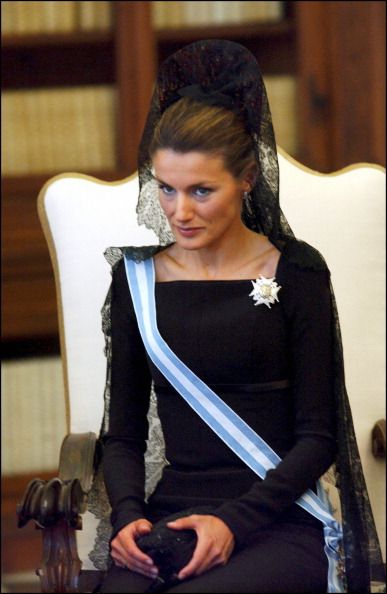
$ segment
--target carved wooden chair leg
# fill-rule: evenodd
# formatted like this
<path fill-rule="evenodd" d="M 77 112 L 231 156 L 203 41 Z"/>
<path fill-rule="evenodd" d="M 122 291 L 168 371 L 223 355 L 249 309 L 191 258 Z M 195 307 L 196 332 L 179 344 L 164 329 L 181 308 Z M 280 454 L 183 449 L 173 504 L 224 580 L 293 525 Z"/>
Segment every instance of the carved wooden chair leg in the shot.
<path fill-rule="evenodd" d="M 43 555 L 41 566 L 36 572 L 41 581 L 41 590 L 45 593 L 61 592 L 63 593 L 78 592 L 78 584 L 80 571 L 82 565 L 77 552 L 75 528 L 70 525 L 66 520 L 60 520 L 57 524 L 51 527 L 41 528 L 42 532 L 43 548 Z"/>
<path fill-rule="evenodd" d="M 17 509 L 19 527 L 23 527 L 29 520 L 33 520 L 38 528 L 42 530 L 43 548 L 42 566 L 36 572 L 40 578 L 42 592 L 78 592 L 78 580 L 82 564 L 78 556 L 76 540 L 76 530 L 82 527 L 81 513 L 85 511 L 86 496 L 78 479 L 64 481 L 58 477 L 47 481 L 35 479 L 29 483 L 22 502 Z"/>

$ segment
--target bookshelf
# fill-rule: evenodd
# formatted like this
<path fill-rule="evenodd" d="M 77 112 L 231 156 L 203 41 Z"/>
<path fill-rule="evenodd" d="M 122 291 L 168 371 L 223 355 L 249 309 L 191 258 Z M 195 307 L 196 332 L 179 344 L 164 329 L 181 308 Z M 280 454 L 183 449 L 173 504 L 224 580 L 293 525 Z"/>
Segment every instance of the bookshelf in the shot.
<path fill-rule="evenodd" d="M 59 347 L 55 289 L 52 268 L 46 244 L 37 214 L 36 203 L 37 196 L 44 183 L 52 176 L 65 171 L 80 171 L 108 181 L 124 178 L 136 169 L 136 149 L 145 119 L 155 72 L 156 63 L 149 2 L 110 2 L 113 13 L 111 29 L 47 32 L 2 33 L 3 91 L 25 91 L 62 88 L 65 93 L 69 88 L 100 86 L 111 87 L 116 93 L 114 130 L 115 152 L 114 167 L 93 169 L 63 166 L 30 173 L 2 173 L 2 337 L 6 356 L 21 356 L 25 353 L 57 352 Z"/>
<path fill-rule="evenodd" d="M 7 67 L 3 72 L 2 83 L 3 89 L 11 89 L 105 83 L 114 84 L 114 37 L 113 32 L 107 31 L 66 33 L 21 34 L 14 36 L 7 34 L 2 37 L 2 60 Z"/>
<path fill-rule="evenodd" d="M 136 153 L 147 111 L 157 65 L 177 49 L 195 40 L 212 37 L 229 39 L 242 43 L 257 56 L 264 75 L 272 76 L 283 75 L 294 78 L 297 85 L 297 121 L 299 149 L 295 157 L 314 169 L 332 171 L 355 161 L 373 161 L 385 165 L 383 127 L 380 123 L 386 117 L 381 86 L 385 80 L 383 56 L 385 2 L 285 2 L 282 19 L 270 22 L 225 23 L 155 28 L 152 23 L 152 2 L 109 2 L 113 11 L 110 28 L 34 33 L 2 34 L 3 90 L 30 90 L 54 87 L 67 89 L 83 85 L 103 85 L 114 90 L 116 97 L 114 128 L 114 166 L 81 170 L 85 173 L 107 180 L 121 179 L 136 170 Z M 25 174 L 4 174 L 2 181 L 2 215 L 3 300 L 2 317 L 3 339 L 5 345 L 51 340 L 57 336 L 56 301 L 51 267 L 45 242 L 36 213 L 36 196 L 46 179 L 69 168 L 51 170 Z M 365 138 L 363 121 L 366 116 L 370 137 L 367 142 L 368 151 L 352 153 L 348 147 L 359 146 L 358 137 Z M 359 79 L 364 80 L 367 93 L 359 94 Z M 355 129 L 353 123 L 358 116 L 362 125 Z M 357 90 L 355 103 L 350 94 Z M 345 35 L 345 45 L 339 42 Z"/>

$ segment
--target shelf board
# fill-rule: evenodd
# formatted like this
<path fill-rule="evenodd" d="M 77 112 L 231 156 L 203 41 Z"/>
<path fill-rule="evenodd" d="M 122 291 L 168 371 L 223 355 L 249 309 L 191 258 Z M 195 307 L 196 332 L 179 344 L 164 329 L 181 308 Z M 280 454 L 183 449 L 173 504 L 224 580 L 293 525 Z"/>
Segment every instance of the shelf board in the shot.
<path fill-rule="evenodd" d="M 40 47 L 55 46 L 92 45 L 96 45 L 113 42 L 113 31 L 75 31 L 73 32 L 44 33 L 18 34 L 6 34 L 2 35 L 2 50 L 10 48 L 15 49 L 20 49 Z"/>
<path fill-rule="evenodd" d="M 3 36 L 2 41 L 2 86 L 3 90 L 21 88 L 80 85 L 85 84 L 110 84 L 115 81 L 114 46 L 113 33 L 97 32 L 79 32 L 81 33 L 53 35 L 49 34 L 37 35 Z"/>
<path fill-rule="evenodd" d="M 168 43 L 197 41 L 201 39 L 217 38 L 234 39 L 246 39 L 258 37 L 265 38 L 272 38 L 285 37 L 293 35 L 294 29 L 293 20 L 285 19 L 276 23 L 249 23 L 234 25 L 213 25 L 178 28 L 166 28 L 155 31 L 156 38 L 159 43 Z"/>
<path fill-rule="evenodd" d="M 189 43 L 203 39 L 215 38 L 232 40 L 240 43 L 250 50 L 256 57 L 264 75 L 273 75 L 286 74 L 295 75 L 297 71 L 297 66 L 295 58 L 296 52 L 296 30 L 293 18 L 288 18 L 278 23 L 259 23 L 236 25 L 203 26 L 180 29 L 168 29 L 160 30 L 155 33 L 157 41 L 159 64 L 176 51 Z"/>

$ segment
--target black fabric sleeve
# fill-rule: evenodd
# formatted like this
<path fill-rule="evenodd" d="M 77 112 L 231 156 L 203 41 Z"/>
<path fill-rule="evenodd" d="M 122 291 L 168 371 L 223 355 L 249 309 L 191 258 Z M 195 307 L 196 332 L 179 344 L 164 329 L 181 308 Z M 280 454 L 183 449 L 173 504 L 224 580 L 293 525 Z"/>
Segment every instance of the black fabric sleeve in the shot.
<path fill-rule="evenodd" d="M 275 469 L 268 471 L 264 480 L 255 482 L 252 488 L 240 498 L 222 505 L 215 512 L 231 529 L 238 545 L 242 545 L 251 533 L 267 526 L 289 509 L 308 488 L 315 488 L 317 479 L 330 467 L 334 460 L 336 449 L 334 414 L 332 332 L 332 318 L 328 271 L 315 271 L 308 269 L 300 269 L 295 265 L 282 266 L 281 279 L 277 274 L 277 279 L 282 287 L 280 297 L 288 327 L 292 375 L 291 379 L 294 416 L 293 420 L 295 439 L 294 445 Z"/>
<path fill-rule="evenodd" d="M 103 438 L 104 447 L 103 468 L 105 484 L 112 509 L 111 520 L 114 535 L 129 522 L 144 516 L 145 479 L 144 456 L 148 434 L 147 411 L 148 413 L 151 379 L 145 351 L 139 332 L 122 259 L 114 270 L 112 281 L 111 322 L 112 346 L 111 383 L 108 429 Z"/>

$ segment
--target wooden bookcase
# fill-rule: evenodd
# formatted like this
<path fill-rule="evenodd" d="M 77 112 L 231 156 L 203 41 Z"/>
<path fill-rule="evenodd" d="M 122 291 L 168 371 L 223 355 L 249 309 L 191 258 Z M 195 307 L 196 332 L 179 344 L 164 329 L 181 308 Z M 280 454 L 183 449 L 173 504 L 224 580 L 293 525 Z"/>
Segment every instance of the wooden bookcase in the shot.
<path fill-rule="evenodd" d="M 117 135 L 116 158 L 116 170 L 82 171 L 104 180 L 123 179 L 136 169 L 136 150 L 147 112 L 156 66 L 155 40 L 151 27 L 150 2 L 113 2 L 113 28 L 111 32 L 77 32 L 73 33 L 3 36 L 2 43 L 3 74 L 3 90 L 28 88 L 101 84 L 115 85 L 117 93 L 116 127 Z M 52 268 L 46 244 L 38 218 L 36 204 L 37 196 L 43 185 L 55 173 L 51 172 L 46 174 L 13 176 L 2 176 L 2 337 L 6 355 L 38 354 L 58 350 L 58 327 L 55 291 Z"/>
<path fill-rule="evenodd" d="M 264 74 L 290 74 L 297 77 L 299 155 L 294 155 L 311 168 L 328 172 L 357 161 L 371 161 L 385 165 L 384 139 L 385 121 L 385 2 L 287 2 L 285 18 L 281 23 L 152 30 L 151 2 L 112 2 L 115 13 L 112 32 L 87 32 L 71 34 L 4 36 L 2 47 L 3 69 L 3 90 L 44 86 L 103 84 L 114 84 L 118 93 L 116 167 L 115 171 L 83 171 L 105 180 L 121 179 L 136 170 L 136 153 L 147 111 L 157 65 L 177 49 L 195 40 L 213 37 L 232 39 L 248 47 L 257 57 Z M 2 284 L 3 288 L 2 333 L 5 351 L 22 353 L 30 344 L 36 355 L 47 343 L 58 349 L 56 301 L 52 270 L 36 210 L 36 195 L 50 175 L 4 176 L 2 180 Z"/>

